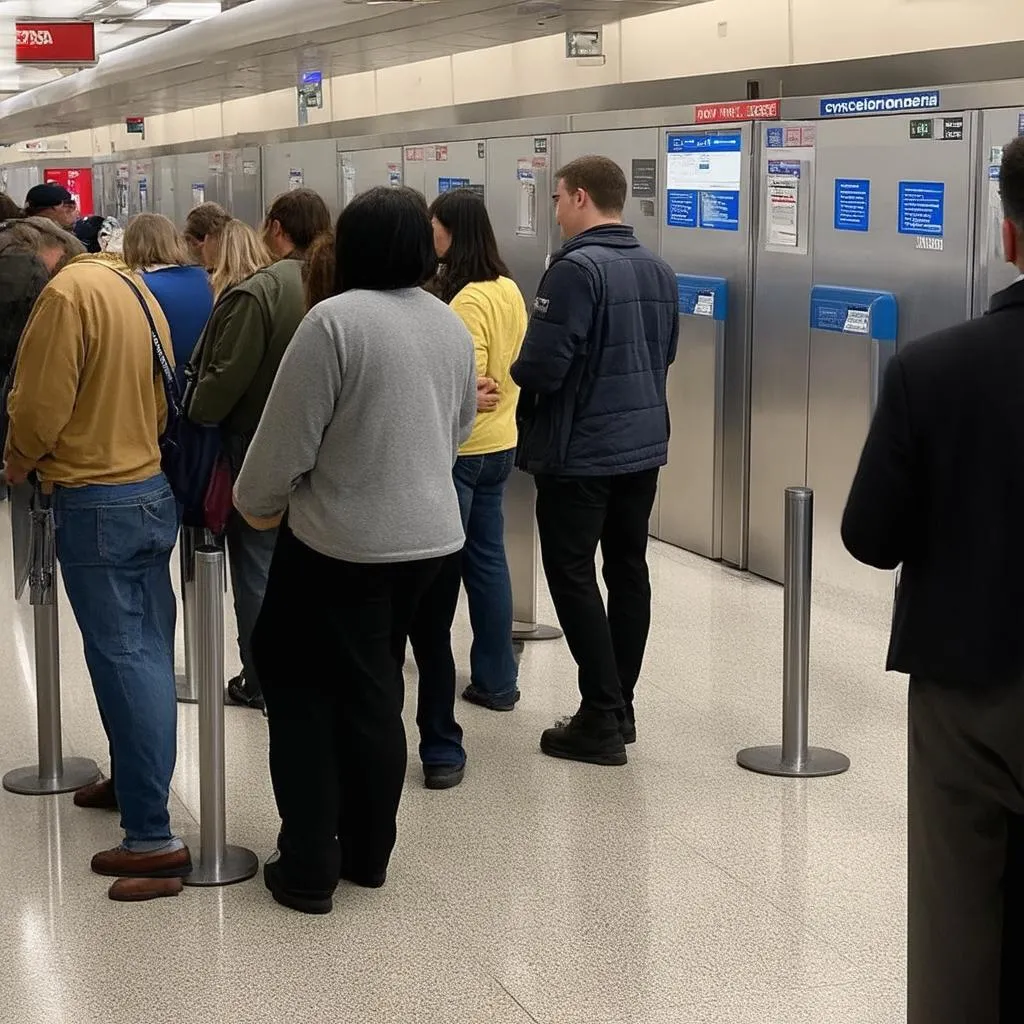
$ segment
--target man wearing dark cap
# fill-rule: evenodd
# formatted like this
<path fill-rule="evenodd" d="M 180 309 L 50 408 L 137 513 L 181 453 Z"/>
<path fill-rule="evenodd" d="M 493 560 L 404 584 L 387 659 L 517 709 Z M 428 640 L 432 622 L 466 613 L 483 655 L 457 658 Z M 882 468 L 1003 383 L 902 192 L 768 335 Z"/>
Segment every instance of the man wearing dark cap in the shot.
<path fill-rule="evenodd" d="M 34 185 L 27 194 L 25 204 L 25 216 L 41 216 L 52 220 L 65 230 L 70 231 L 78 218 L 77 205 L 76 200 L 68 190 L 61 186 L 53 183 Z"/>

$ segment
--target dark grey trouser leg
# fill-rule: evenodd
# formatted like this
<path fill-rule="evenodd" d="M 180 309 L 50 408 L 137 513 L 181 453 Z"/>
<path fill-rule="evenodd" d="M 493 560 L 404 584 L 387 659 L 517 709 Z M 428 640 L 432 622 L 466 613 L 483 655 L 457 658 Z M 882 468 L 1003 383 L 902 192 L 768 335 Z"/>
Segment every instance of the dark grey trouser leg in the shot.
<path fill-rule="evenodd" d="M 1003 974 L 1004 942 L 1019 934 L 1024 910 L 1020 896 L 1022 819 L 1024 804 L 1024 684 L 996 692 L 982 692 L 973 687 L 952 688 L 915 678 L 910 685 L 908 905 L 908 1024 L 1010 1024 L 1013 1005 L 1019 1006 L 1024 973 L 1018 965 L 1012 977 Z"/>

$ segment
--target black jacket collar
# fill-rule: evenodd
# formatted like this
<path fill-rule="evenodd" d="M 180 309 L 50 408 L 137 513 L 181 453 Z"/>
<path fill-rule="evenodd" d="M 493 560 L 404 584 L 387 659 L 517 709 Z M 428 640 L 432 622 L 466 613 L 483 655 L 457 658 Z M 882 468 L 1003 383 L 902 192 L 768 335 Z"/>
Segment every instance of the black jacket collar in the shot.
<path fill-rule="evenodd" d="M 1011 307 L 1024 306 L 1024 277 L 1003 290 L 995 294 L 991 300 L 988 313 L 995 313 Z"/>

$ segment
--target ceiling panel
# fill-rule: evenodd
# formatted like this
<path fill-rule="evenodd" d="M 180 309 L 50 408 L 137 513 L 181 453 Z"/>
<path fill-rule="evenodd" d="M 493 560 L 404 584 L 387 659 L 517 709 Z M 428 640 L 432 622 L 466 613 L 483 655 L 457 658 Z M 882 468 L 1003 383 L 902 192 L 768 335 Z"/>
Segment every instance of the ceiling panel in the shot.
<path fill-rule="evenodd" d="M 256 0 L 207 21 L 178 28 L 104 54 L 98 65 L 0 101 L 0 143 L 115 123 L 127 116 L 151 115 L 294 86 L 301 70 L 368 70 L 526 39 L 708 0 L 445 0 L 441 3 L 416 2 L 373 4 L 343 0 Z M 5 17 L 12 0 L 0 0 L 0 20 Z M 44 0 L 48 9 L 59 0 Z"/>

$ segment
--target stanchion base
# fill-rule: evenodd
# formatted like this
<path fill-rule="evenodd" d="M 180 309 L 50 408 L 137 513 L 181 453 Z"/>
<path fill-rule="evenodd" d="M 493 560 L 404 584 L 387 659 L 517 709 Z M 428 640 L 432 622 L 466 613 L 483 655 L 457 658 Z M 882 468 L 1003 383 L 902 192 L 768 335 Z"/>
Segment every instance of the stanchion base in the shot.
<path fill-rule="evenodd" d="M 176 674 L 176 699 L 178 703 L 187 704 L 198 704 L 198 695 L 195 689 L 183 674 Z M 226 707 L 231 707 L 236 706 L 233 701 L 229 698 L 225 689 L 224 703 Z"/>
<path fill-rule="evenodd" d="M 246 881 L 254 877 L 259 868 L 259 859 L 255 853 L 245 848 L 229 845 L 225 847 L 224 857 L 221 862 L 203 862 L 200 842 L 198 838 L 186 843 L 193 852 L 193 871 L 182 880 L 186 886 L 209 887 L 223 886 Z"/>
<path fill-rule="evenodd" d="M 51 795 L 72 792 L 97 781 L 101 778 L 101 773 L 96 763 L 92 759 L 76 757 L 64 757 L 63 762 L 63 772 L 55 778 L 44 778 L 40 776 L 38 765 L 12 770 L 3 777 L 2 783 L 4 790 L 21 795 Z"/>
<path fill-rule="evenodd" d="M 514 641 L 542 641 L 561 639 L 564 633 L 557 627 L 541 624 L 527 624 L 514 622 L 512 635 Z"/>
<path fill-rule="evenodd" d="M 175 680 L 176 684 L 176 698 L 178 703 L 194 704 L 198 703 L 198 695 L 194 687 L 184 674 L 176 674 Z"/>
<path fill-rule="evenodd" d="M 756 773 L 782 777 L 814 778 L 838 775 L 850 769 L 850 760 L 845 755 L 828 749 L 813 747 L 808 748 L 806 760 L 801 768 L 783 761 L 781 746 L 762 746 L 743 749 L 737 755 L 737 763 L 742 767 Z"/>

